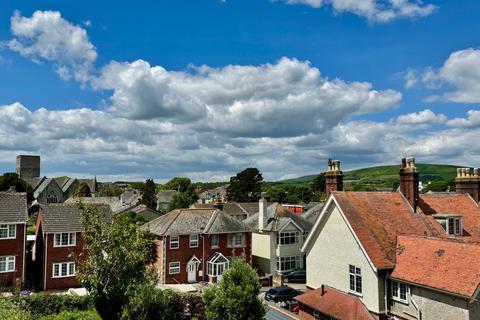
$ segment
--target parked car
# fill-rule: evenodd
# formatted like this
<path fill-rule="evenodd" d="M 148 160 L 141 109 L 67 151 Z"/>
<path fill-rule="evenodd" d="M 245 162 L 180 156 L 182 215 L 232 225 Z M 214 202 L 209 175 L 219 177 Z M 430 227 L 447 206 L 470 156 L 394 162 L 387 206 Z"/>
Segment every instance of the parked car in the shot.
<path fill-rule="evenodd" d="M 283 275 L 283 281 L 286 283 L 292 282 L 305 283 L 306 281 L 306 271 L 302 270 L 297 270 L 299 271 L 294 271 L 287 273 Z"/>
<path fill-rule="evenodd" d="M 265 300 L 269 301 L 278 302 L 285 302 L 292 301 L 294 297 L 302 293 L 290 287 L 286 286 L 280 286 L 278 287 L 274 287 L 265 293 Z"/>

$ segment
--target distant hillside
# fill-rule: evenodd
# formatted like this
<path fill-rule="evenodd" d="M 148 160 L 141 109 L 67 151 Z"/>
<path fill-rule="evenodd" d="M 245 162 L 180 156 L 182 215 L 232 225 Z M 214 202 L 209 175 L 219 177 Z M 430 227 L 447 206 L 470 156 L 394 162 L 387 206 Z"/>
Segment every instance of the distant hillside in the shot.
<path fill-rule="evenodd" d="M 399 182 L 399 165 L 391 165 L 389 166 L 379 166 L 348 171 L 344 171 L 344 182 L 347 187 L 359 184 L 366 185 L 371 185 L 380 188 L 388 188 Z M 428 164 L 417 164 L 418 171 L 420 172 L 420 178 L 422 182 L 454 179 L 456 175 L 456 170 L 459 166 Z M 285 184 L 310 184 L 317 175 L 309 175 L 293 179 L 278 181 L 278 183 Z"/>

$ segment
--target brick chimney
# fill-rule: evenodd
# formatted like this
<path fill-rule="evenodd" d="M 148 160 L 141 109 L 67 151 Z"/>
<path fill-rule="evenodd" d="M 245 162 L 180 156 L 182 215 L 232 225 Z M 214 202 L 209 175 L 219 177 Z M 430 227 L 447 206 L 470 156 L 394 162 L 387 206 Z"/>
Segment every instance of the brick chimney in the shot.
<path fill-rule="evenodd" d="M 329 197 L 332 191 L 343 191 L 343 174 L 341 170 L 340 169 L 340 162 L 339 160 L 335 160 L 329 159 L 328 164 L 328 169 L 325 175 L 326 181 L 326 194 L 327 198 Z"/>
<path fill-rule="evenodd" d="M 411 205 L 415 212 L 418 205 L 419 195 L 419 174 L 415 165 L 415 158 L 411 157 L 402 158 L 402 166 L 399 173 L 400 175 L 400 191 L 405 197 Z"/>
<path fill-rule="evenodd" d="M 460 194 L 468 194 L 478 203 L 480 199 L 480 181 L 479 172 L 478 168 L 474 168 L 472 176 L 470 168 L 457 168 L 457 177 L 455 178 L 455 182 L 456 192 Z"/>

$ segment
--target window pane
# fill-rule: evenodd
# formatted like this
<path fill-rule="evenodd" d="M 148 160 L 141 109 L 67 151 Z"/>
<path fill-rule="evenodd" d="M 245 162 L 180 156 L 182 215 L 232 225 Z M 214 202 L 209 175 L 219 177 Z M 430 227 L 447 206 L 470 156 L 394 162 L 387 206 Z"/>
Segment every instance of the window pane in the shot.
<path fill-rule="evenodd" d="M 16 234 L 16 225 L 10 225 L 9 228 L 9 237 L 10 237 L 14 238 Z"/>
<path fill-rule="evenodd" d="M 69 275 L 74 275 L 75 273 L 75 265 L 74 263 L 70 263 L 69 266 Z"/>

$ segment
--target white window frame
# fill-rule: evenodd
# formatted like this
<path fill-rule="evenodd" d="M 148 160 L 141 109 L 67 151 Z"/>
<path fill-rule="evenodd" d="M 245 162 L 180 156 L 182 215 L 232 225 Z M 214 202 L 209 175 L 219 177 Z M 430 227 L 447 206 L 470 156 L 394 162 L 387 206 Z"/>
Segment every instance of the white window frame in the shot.
<path fill-rule="evenodd" d="M 169 239 L 169 248 L 172 249 L 178 249 L 180 248 L 180 244 L 179 237 L 178 235 L 171 235 Z"/>
<path fill-rule="evenodd" d="M 5 265 L 5 270 L 0 270 L 0 273 L 5 273 L 14 272 L 16 268 L 16 257 L 14 256 L 2 256 L 1 255 L 0 260 L 6 260 L 3 262 L 0 261 L 0 265 L 4 263 Z M 14 266 L 11 268 L 9 268 L 9 266 Z"/>
<path fill-rule="evenodd" d="M 408 285 L 405 283 L 398 281 L 392 280 L 391 283 L 391 295 L 393 300 L 406 304 L 410 303 L 409 302 L 410 289 Z M 403 287 L 405 291 L 405 298 L 404 300 L 401 296 L 401 292 L 402 288 Z"/>
<path fill-rule="evenodd" d="M 197 234 L 190 234 L 189 237 L 189 247 L 192 248 L 197 248 L 199 244 L 199 235 Z"/>
<path fill-rule="evenodd" d="M 301 256 L 284 256 L 282 257 L 277 257 L 277 271 L 281 272 L 285 272 L 292 271 L 297 269 L 301 269 L 301 260 L 302 260 Z M 290 266 L 293 262 L 293 267 L 291 268 L 285 268 L 286 264 L 290 264 Z"/>
<path fill-rule="evenodd" d="M 0 235 L 0 240 L 3 240 L 16 239 L 16 229 L 17 225 L 15 224 L 0 224 L 0 232 L 2 231 L 6 231 L 7 236 L 5 237 L 1 237 Z"/>
<path fill-rule="evenodd" d="M 181 266 L 179 261 L 174 261 L 169 263 L 169 274 L 171 275 L 175 274 L 179 274 L 181 270 L 180 269 Z"/>
<path fill-rule="evenodd" d="M 231 248 L 235 248 L 244 247 L 245 245 L 245 234 L 243 233 L 231 233 L 229 234 L 228 235 L 228 247 Z"/>
<path fill-rule="evenodd" d="M 76 269 L 75 262 L 60 262 L 58 263 L 53 263 L 52 268 L 52 278 L 59 278 L 74 277 L 76 273 Z M 65 273 L 64 275 L 63 273 L 63 266 L 66 266 Z M 57 266 L 59 270 L 56 270 Z M 58 271 L 58 275 L 57 272 L 55 271 Z"/>
<path fill-rule="evenodd" d="M 220 246 L 220 238 L 219 234 L 213 234 L 211 240 L 211 248 L 219 248 Z M 215 238 L 215 242 L 214 240 Z"/>
<path fill-rule="evenodd" d="M 283 232 L 280 232 L 277 236 L 277 245 L 282 246 L 295 245 L 299 243 L 300 236 L 300 232 L 298 231 L 287 231 Z M 290 242 L 291 239 L 293 239 L 293 242 Z M 288 243 L 287 244 L 287 239 L 289 239 Z"/>
<path fill-rule="evenodd" d="M 452 236 L 461 236 L 463 232 L 463 225 L 461 217 L 448 217 L 446 222 L 447 230 L 447 235 Z M 450 230 L 450 222 L 453 221 L 453 230 Z"/>
<path fill-rule="evenodd" d="M 354 265 L 350 265 L 348 266 L 349 270 L 349 291 L 354 294 L 358 295 L 362 295 L 363 293 L 363 283 L 362 279 L 361 268 Z"/>
<path fill-rule="evenodd" d="M 221 276 L 228 268 L 229 270 L 230 262 L 227 257 L 226 257 L 222 254 L 217 252 L 211 259 L 207 264 L 207 275 L 211 277 L 216 277 Z"/>
<path fill-rule="evenodd" d="M 76 233 L 72 232 L 67 232 L 69 233 L 55 233 L 53 239 L 54 243 L 53 246 L 56 247 L 69 247 L 76 246 Z M 65 235 L 66 237 L 66 243 L 68 244 L 63 244 L 64 240 L 63 242 Z"/>

